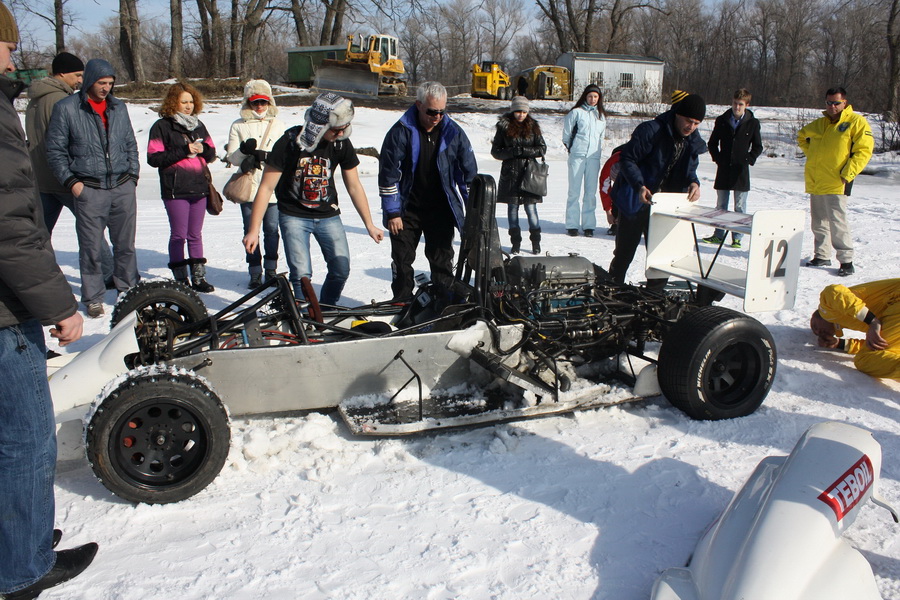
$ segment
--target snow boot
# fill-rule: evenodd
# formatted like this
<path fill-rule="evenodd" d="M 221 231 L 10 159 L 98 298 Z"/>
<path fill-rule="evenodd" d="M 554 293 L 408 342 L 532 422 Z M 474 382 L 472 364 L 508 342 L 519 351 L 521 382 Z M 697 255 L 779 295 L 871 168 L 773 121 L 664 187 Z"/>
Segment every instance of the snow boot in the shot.
<path fill-rule="evenodd" d="M 193 290 L 203 293 L 210 293 L 216 290 L 215 288 L 205 280 L 206 270 L 205 268 L 206 258 L 190 259 L 190 270 Z"/>
<path fill-rule="evenodd" d="M 522 240 L 520 228 L 510 228 L 509 232 L 511 243 L 510 254 L 520 254 L 521 239 Z"/>
<path fill-rule="evenodd" d="M 174 280 L 187 285 L 190 285 L 188 267 L 191 261 L 185 260 L 182 261 L 170 262 L 168 266 L 172 272 Z"/>
<path fill-rule="evenodd" d="M 250 280 L 248 286 L 249 289 L 255 289 L 262 284 L 262 280 L 263 274 L 261 266 L 251 266 L 249 268 Z"/>
<path fill-rule="evenodd" d="M 276 269 L 265 269 L 265 280 L 269 280 L 276 277 L 277 273 Z"/>
<path fill-rule="evenodd" d="M 541 248 L 540 244 L 541 240 L 541 229 L 540 228 L 536 229 L 530 229 L 530 240 L 532 243 L 532 253 L 536 255 L 541 252 Z"/>

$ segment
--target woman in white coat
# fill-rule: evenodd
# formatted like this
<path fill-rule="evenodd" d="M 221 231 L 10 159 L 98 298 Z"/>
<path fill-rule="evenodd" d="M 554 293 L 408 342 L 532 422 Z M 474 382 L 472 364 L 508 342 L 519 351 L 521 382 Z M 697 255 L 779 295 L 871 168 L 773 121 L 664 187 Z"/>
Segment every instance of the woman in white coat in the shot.
<path fill-rule="evenodd" d="M 253 187 L 248 201 L 240 204 L 243 221 L 244 236 L 247 234 L 254 199 L 260 181 L 266 158 L 277 140 L 281 137 L 286 129 L 286 124 L 277 118 L 278 110 L 273 98 L 271 87 L 265 80 L 250 80 L 245 86 L 239 119 L 232 123 L 226 148 L 226 160 L 244 172 L 252 171 Z M 250 279 L 249 287 L 253 289 L 262 283 L 264 268 L 266 280 L 276 275 L 279 241 L 279 216 L 276 197 L 272 194 L 262 223 L 263 255 L 258 247 L 251 253 L 246 254 Z"/>
<path fill-rule="evenodd" d="M 563 143 L 569 152 L 568 165 L 568 191 L 565 220 L 568 236 L 577 236 L 580 227 L 586 237 L 592 237 L 596 226 L 595 214 L 598 188 L 598 178 L 601 167 L 602 140 L 606 129 L 606 119 L 603 103 L 602 90 L 596 85 L 590 84 L 584 90 L 574 107 L 565 117 L 563 129 Z M 584 187 L 582 202 L 579 207 L 579 198 Z"/>

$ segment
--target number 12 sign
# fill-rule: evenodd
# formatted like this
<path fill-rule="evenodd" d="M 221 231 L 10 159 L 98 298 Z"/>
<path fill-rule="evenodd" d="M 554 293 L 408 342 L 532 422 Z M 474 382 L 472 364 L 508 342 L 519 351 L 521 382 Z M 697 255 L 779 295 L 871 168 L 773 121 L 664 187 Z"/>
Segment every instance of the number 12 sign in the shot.
<path fill-rule="evenodd" d="M 801 257 L 802 241 L 805 222 L 805 212 L 800 210 L 762 210 L 754 214 L 753 219 L 745 290 L 744 307 L 747 312 L 787 309 L 793 308 L 795 302 Z"/>

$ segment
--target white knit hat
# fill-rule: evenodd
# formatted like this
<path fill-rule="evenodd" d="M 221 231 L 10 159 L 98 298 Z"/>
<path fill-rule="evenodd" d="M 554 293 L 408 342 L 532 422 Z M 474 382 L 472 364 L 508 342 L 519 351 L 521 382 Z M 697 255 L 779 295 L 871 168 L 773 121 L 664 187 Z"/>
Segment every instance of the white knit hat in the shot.
<path fill-rule="evenodd" d="M 349 138 L 352 129 L 350 125 L 354 115 L 354 109 L 351 101 L 331 92 L 319 95 L 305 114 L 305 124 L 302 131 L 297 137 L 297 144 L 305 151 L 310 152 L 316 148 L 327 130 L 347 126 L 336 140 Z"/>

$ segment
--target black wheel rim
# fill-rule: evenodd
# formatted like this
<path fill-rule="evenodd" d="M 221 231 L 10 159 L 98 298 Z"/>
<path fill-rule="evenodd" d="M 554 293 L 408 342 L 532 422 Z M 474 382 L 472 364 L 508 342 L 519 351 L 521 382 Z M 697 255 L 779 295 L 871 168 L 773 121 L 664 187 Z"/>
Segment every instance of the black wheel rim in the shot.
<path fill-rule="evenodd" d="M 141 321 L 145 323 L 152 322 L 158 320 L 167 320 L 178 326 L 188 323 L 191 319 L 189 309 L 174 301 L 158 301 L 144 307 L 140 311 Z"/>
<path fill-rule="evenodd" d="M 744 342 L 737 342 L 724 347 L 710 359 L 705 382 L 707 397 L 713 404 L 723 407 L 731 407 L 741 404 L 755 388 L 760 379 L 761 374 L 762 362 L 759 352 L 752 344 Z"/>
<path fill-rule="evenodd" d="M 139 487 L 152 488 L 172 486 L 188 479 L 202 467 L 208 454 L 209 442 L 209 427 L 194 411 L 175 399 L 154 399 L 142 403 L 121 417 L 115 425 L 109 443 L 109 453 L 113 467 L 120 476 Z"/>

